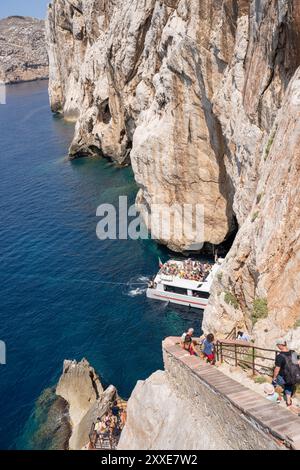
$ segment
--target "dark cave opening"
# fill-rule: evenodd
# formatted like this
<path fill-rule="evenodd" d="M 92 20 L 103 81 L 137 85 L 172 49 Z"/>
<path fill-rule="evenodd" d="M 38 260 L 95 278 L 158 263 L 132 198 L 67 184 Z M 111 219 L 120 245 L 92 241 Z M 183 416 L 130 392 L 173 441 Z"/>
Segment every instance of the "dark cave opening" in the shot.
<path fill-rule="evenodd" d="M 101 118 L 102 122 L 106 124 L 110 124 L 108 123 L 110 122 L 112 117 L 110 109 L 109 100 L 109 98 L 108 98 L 102 102 L 100 106 Z"/>

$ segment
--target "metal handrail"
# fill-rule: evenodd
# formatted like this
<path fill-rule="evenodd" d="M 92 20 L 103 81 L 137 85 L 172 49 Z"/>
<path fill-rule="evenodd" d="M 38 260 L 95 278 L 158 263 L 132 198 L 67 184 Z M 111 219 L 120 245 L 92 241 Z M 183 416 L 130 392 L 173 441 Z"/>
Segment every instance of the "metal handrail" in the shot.
<path fill-rule="evenodd" d="M 233 339 L 233 338 L 235 339 L 237 335 L 237 327 L 234 327 L 226 337 L 225 339 Z"/>
<path fill-rule="evenodd" d="M 253 376 L 259 367 L 265 370 L 269 370 L 273 371 L 269 375 L 273 375 L 274 364 L 278 351 L 272 349 L 264 348 L 259 347 L 252 344 L 244 344 L 246 343 L 241 341 L 235 340 L 226 339 L 224 340 L 218 340 L 216 343 L 216 352 L 217 360 L 223 363 L 225 358 L 231 359 L 237 367 L 240 364 L 246 364 L 252 367 Z M 262 351 L 275 353 L 272 357 L 268 357 L 258 354 L 257 355 L 257 351 Z M 258 364 L 256 359 L 261 359 L 265 361 L 273 361 L 272 367 L 265 364 Z M 251 360 L 247 360 L 251 356 Z"/>

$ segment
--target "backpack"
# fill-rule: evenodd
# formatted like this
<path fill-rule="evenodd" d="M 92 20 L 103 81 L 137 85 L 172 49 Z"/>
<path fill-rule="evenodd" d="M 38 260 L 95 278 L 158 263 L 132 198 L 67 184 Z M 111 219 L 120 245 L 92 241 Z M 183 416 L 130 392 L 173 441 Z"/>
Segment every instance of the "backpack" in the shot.
<path fill-rule="evenodd" d="M 284 375 L 284 379 L 287 384 L 292 385 L 300 384 L 300 367 L 298 363 L 297 353 L 295 351 L 291 351 L 291 354 L 285 356 Z"/>

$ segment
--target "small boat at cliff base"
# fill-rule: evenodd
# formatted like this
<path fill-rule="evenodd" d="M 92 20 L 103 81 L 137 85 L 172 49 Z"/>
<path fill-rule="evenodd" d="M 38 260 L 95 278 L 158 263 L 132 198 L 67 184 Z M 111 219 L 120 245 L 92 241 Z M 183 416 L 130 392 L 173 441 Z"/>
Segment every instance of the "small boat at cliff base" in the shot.
<path fill-rule="evenodd" d="M 148 298 L 154 299 L 195 308 L 203 309 L 207 306 L 213 281 L 224 259 L 219 257 L 214 264 L 204 263 L 190 259 L 182 261 L 174 260 L 170 260 L 163 264 L 160 260 L 160 269 L 154 279 L 149 282 L 146 294 Z"/>

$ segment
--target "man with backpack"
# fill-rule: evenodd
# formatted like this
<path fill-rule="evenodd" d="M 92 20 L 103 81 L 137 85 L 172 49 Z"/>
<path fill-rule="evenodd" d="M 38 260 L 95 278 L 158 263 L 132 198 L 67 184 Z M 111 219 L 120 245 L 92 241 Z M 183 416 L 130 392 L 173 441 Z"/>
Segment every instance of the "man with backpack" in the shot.
<path fill-rule="evenodd" d="M 296 352 L 288 349 L 285 339 L 280 339 L 275 342 L 280 352 L 277 356 L 275 362 L 275 367 L 273 377 L 272 385 L 276 386 L 277 385 L 281 386 L 284 390 L 287 405 L 289 408 L 292 404 L 292 397 L 294 394 L 296 389 L 296 385 L 300 383 L 300 369 L 298 357 Z"/>

